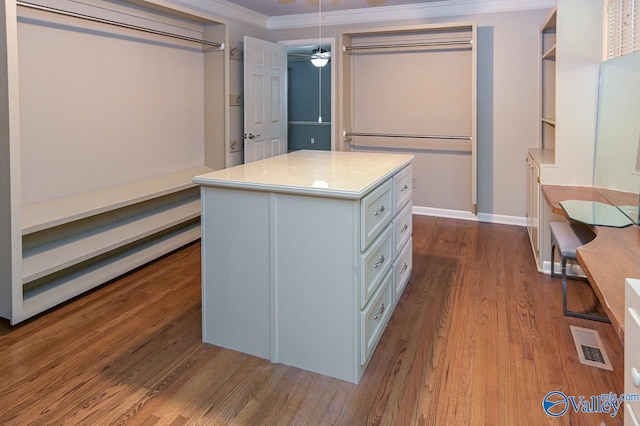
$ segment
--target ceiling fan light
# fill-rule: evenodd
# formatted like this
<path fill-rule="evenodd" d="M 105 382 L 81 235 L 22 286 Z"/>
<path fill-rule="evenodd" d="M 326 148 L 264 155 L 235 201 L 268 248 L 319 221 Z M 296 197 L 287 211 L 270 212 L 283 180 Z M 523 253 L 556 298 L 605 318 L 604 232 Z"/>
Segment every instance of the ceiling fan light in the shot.
<path fill-rule="evenodd" d="M 313 65 L 317 67 L 322 67 L 326 66 L 331 56 L 330 52 L 326 51 L 326 49 L 318 48 L 313 50 L 310 59 Z"/>
<path fill-rule="evenodd" d="M 327 57 L 319 56 L 312 56 L 311 59 L 311 63 L 316 67 L 322 67 L 326 66 L 329 60 Z"/>

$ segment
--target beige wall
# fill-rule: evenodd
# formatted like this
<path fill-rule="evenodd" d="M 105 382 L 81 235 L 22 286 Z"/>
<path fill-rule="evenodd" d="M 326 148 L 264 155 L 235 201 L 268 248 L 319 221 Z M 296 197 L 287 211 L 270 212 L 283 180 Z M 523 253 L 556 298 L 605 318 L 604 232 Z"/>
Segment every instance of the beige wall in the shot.
<path fill-rule="evenodd" d="M 120 29 L 82 20 L 75 20 L 20 8 L 18 23 L 18 59 L 20 71 L 20 135 L 22 204 L 29 204 L 147 178 L 202 164 L 204 147 L 204 66 L 202 50 L 185 42 Z M 158 14 L 156 28 L 167 31 L 178 31 L 191 36 L 203 33 L 202 24 Z M 93 8 L 90 12 L 115 21 L 126 15 L 132 25 L 138 24 L 131 8 L 119 6 L 119 12 Z M 59 7 L 72 7 L 65 3 Z"/>
<path fill-rule="evenodd" d="M 338 37 L 339 33 L 361 28 L 463 21 L 477 22 L 478 28 L 478 208 L 480 213 L 524 217 L 526 209 L 526 173 L 525 160 L 528 147 L 537 146 L 538 134 L 539 97 L 538 40 L 539 29 L 549 13 L 548 9 L 463 16 L 425 20 L 385 22 L 376 24 L 323 27 L 323 37 Z M 271 30 L 268 37 L 273 41 L 317 37 L 317 28 L 310 27 L 284 30 Z M 334 55 L 336 60 L 340 61 L 340 55 Z"/>

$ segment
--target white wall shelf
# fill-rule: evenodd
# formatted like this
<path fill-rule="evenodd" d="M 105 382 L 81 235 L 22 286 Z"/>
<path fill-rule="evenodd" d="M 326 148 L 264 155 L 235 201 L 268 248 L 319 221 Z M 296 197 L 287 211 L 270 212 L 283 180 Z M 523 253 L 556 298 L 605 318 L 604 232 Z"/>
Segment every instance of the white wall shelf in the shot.
<path fill-rule="evenodd" d="M 124 246 L 200 216 L 200 201 L 197 193 L 182 203 L 178 203 L 165 207 L 161 207 L 111 224 L 93 228 L 81 233 L 65 236 L 59 239 L 24 250 L 23 259 L 23 283 L 27 283 L 43 277 Z"/>
<path fill-rule="evenodd" d="M 152 178 L 85 193 L 55 199 L 22 207 L 22 234 L 26 235 L 49 228 L 128 206 L 194 187 L 191 180 L 193 176 L 213 171 L 210 167 L 202 166 L 182 170 Z"/>
<path fill-rule="evenodd" d="M 149 239 L 138 244 L 101 259 L 32 288 L 25 288 L 23 307 L 19 320 L 23 320 L 46 310 L 83 293 L 121 275 L 125 271 L 130 271 L 151 261 L 164 254 L 200 238 L 200 225 L 198 220 L 179 228 L 174 229 L 155 238 Z"/>

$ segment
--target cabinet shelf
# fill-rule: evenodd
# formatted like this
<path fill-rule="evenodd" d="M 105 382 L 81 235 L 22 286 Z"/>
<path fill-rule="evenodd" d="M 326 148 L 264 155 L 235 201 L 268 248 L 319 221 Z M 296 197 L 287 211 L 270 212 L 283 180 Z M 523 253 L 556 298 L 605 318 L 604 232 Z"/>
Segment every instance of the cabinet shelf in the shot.
<path fill-rule="evenodd" d="M 555 60 L 556 56 L 556 45 L 552 45 L 547 51 L 543 53 L 542 58 L 546 60 Z"/>
<path fill-rule="evenodd" d="M 540 168 L 544 166 L 549 166 L 555 164 L 555 152 L 553 149 L 529 148 L 528 153 L 532 161 Z"/>
<path fill-rule="evenodd" d="M 194 176 L 210 172 L 214 169 L 204 166 L 186 169 L 152 178 L 89 192 L 23 206 L 22 215 L 22 234 L 26 235 L 46 229 L 142 202 L 187 189 L 195 186 L 191 180 Z"/>
<path fill-rule="evenodd" d="M 109 224 L 94 228 L 24 250 L 23 257 L 23 284 L 36 280 L 87 260 L 124 246 L 140 239 L 145 238 L 189 220 L 196 218 L 200 215 L 200 198 L 196 195 L 178 204 L 162 207 Z"/>
<path fill-rule="evenodd" d="M 554 8 L 541 29 L 541 32 L 546 33 L 555 33 L 557 24 L 557 10 Z"/>

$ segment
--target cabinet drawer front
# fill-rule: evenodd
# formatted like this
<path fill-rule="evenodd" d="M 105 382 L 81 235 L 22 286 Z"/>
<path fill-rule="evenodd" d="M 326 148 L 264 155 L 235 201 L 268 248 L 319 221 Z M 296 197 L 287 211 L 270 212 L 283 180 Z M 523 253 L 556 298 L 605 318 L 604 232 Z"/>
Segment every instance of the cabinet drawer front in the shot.
<path fill-rule="evenodd" d="M 385 274 L 391 267 L 393 260 L 393 249 L 391 227 L 390 225 L 373 244 L 368 251 L 361 256 L 360 275 L 361 279 L 360 286 L 360 308 L 363 309 L 375 291 Z"/>
<path fill-rule="evenodd" d="M 412 239 L 409 239 L 405 246 L 401 250 L 400 254 L 394 263 L 393 269 L 394 273 L 395 292 L 394 293 L 394 301 L 396 304 L 404 290 L 405 287 L 411 275 L 412 267 Z"/>
<path fill-rule="evenodd" d="M 395 250 L 394 254 L 396 257 L 411 236 L 412 232 L 412 203 L 408 203 L 396 217 L 394 220 L 394 240 Z"/>
<path fill-rule="evenodd" d="M 405 204 L 412 198 L 412 167 L 409 166 L 399 172 L 393 177 L 394 187 L 394 214 L 400 211 Z"/>
<path fill-rule="evenodd" d="M 392 311 L 392 306 L 393 276 L 392 271 L 389 271 L 366 309 L 361 312 L 360 325 L 360 364 L 365 366 L 374 350 L 384 330 Z"/>
<path fill-rule="evenodd" d="M 392 186 L 392 179 L 389 179 L 361 200 L 361 251 L 364 251 L 369 246 L 391 221 L 393 215 Z"/>

